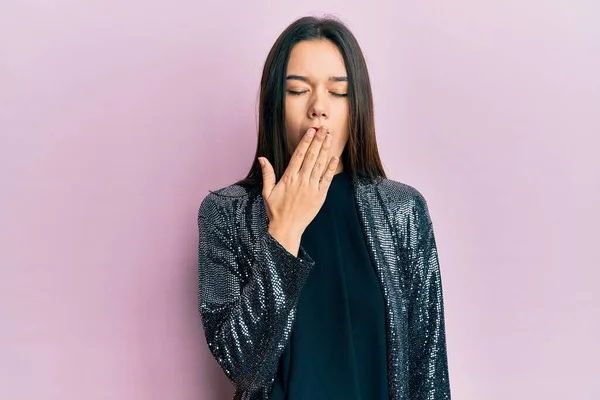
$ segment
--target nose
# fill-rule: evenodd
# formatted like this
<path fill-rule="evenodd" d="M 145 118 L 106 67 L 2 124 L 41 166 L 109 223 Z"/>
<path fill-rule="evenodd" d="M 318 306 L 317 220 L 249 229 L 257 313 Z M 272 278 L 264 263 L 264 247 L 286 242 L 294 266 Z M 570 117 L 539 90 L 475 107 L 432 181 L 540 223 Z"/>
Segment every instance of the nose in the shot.
<path fill-rule="evenodd" d="M 329 114 L 329 111 L 327 102 L 326 95 L 319 93 L 315 94 L 311 105 L 309 108 L 309 118 L 328 118 Z"/>
<path fill-rule="evenodd" d="M 328 117 L 326 112 L 322 109 L 315 107 L 314 107 L 310 114 L 311 118 L 326 118 Z"/>

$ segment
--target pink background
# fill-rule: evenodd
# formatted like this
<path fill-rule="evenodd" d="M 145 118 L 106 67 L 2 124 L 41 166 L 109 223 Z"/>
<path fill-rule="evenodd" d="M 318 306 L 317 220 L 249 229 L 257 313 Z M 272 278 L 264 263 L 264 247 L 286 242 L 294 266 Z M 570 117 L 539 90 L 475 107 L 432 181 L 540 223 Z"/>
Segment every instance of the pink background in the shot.
<path fill-rule="evenodd" d="M 456 400 L 555 399 L 599 400 L 600 321 L 598 237 L 600 194 L 600 8 L 597 1 L 442 1 L 320 1 L 289 3 L 275 0 L 255 2 L 133 1 L 3 1 L 0 13 L 0 399 L 162 400 L 227 399 L 233 391 L 207 350 L 196 308 L 197 208 L 209 189 L 224 186 L 243 176 L 253 158 L 259 76 L 266 53 L 281 30 L 299 15 L 332 12 L 347 20 L 363 47 L 371 71 L 381 154 L 390 177 L 416 186 L 428 199 L 438 241 L 443 272 L 452 390 Z"/>

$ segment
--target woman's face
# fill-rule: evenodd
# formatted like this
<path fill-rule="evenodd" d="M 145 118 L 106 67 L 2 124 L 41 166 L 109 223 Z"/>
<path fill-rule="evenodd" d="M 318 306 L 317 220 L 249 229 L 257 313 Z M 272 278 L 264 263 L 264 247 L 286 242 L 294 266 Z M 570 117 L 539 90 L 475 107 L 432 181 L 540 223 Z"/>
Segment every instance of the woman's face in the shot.
<path fill-rule="evenodd" d="M 329 157 L 335 156 L 340 157 L 348 140 L 349 110 L 347 73 L 341 53 L 333 43 L 327 40 L 313 40 L 298 42 L 292 49 L 288 63 L 286 77 L 285 111 L 288 141 L 293 152 L 304 134 L 312 127 L 326 126 L 332 136 L 332 145 Z M 338 170 L 342 167 L 340 162 Z"/>

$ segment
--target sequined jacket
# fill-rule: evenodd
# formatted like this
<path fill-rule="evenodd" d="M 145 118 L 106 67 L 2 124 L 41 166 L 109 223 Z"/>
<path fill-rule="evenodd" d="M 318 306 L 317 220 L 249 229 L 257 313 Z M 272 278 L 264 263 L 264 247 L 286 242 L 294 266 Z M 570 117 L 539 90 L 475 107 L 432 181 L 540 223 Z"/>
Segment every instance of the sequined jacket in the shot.
<path fill-rule="evenodd" d="M 291 254 L 268 233 L 268 219 L 260 190 L 231 185 L 208 194 L 201 203 L 198 215 L 199 237 L 199 309 L 207 343 L 212 354 L 236 388 L 234 399 L 267 399 L 274 382 L 279 359 L 290 336 L 299 295 L 314 262 L 301 246 L 297 257 Z M 432 225 L 425 199 L 415 188 L 392 180 L 378 178 L 374 180 L 356 179 L 353 185 L 356 204 L 369 252 L 383 291 L 386 307 L 387 363 L 390 400 L 433 400 L 450 399 L 442 291 L 438 257 Z"/>

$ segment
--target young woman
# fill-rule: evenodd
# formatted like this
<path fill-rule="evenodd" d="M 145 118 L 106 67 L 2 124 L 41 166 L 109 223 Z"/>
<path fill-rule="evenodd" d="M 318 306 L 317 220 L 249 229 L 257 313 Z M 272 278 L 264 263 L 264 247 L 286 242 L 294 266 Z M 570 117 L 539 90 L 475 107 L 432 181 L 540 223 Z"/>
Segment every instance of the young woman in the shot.
<path fill-rule="evenodd" d="M 199 309 L 210 351 L 236 387 L 235 399 L 342 400 L 365 399 L 450 400 L 441 282 L 435 240 L 425 199 L 415 188 L 386 178 L 378 153 L 375 135 L 372 94 L 365 59 L 355 38 L 345 25 L 335 20 L 306 17 L 293 22 L 278 38 L 266 59 L 261 84 L 256 160 L 244 180 L 208 194 L 199 208 Z"/>

